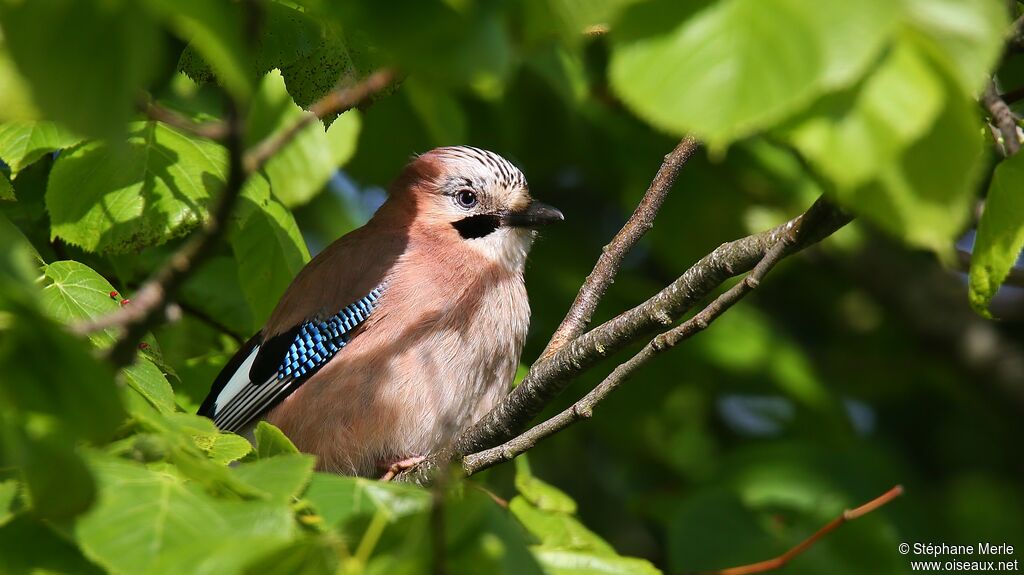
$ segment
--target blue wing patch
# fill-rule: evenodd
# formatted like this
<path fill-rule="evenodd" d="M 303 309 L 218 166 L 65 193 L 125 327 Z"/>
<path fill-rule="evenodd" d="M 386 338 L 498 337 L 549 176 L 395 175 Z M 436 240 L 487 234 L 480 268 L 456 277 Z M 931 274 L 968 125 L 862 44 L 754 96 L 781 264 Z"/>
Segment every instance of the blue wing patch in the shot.
<path fill-rule="evenodd" d="M 245 348 L 238 353 L 245 354 L 245 362 L 232 361 L 218 379 L 221 388 L 215 386 L 204 406 L 209 405 L 208 413 L 222 430 L 238 431 L 280 402 L 322 367 L 348 344 L 355 329 L 365 321 L 374 310 L 384 290 L 383 285 L 372 290 L 365 296 L 326 319 L 307 321 L 286 332 L 273 337 L 254 348 Z M 233 373 L 226 373 L 230 367 Z"/>
<path fill-rule="evenodd" d="M 366 296 L 325 320 L 305 322 L 300 327 L 284 358 L 277 369 L 277 377 L 279 381 L 288 378 L 301 379 L 324 364 L 347 344 L 354 329 L 366 319 L 373 310 L 381 294 L 381 288 L 376 288 Z"/>

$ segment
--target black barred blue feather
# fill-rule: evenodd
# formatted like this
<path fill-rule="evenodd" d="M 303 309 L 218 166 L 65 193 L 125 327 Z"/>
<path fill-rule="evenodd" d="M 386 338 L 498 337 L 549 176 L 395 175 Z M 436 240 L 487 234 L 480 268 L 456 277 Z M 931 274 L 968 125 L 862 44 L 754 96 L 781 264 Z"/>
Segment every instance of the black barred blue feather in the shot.
<path fill-rule="evenodd" d="M 288 331 L 268 339 L 261 344 L 259 334 L 246 343 L 218 376 L 210 393 L 198 413 L 212 418 L 219 428 L 228 431 L 240 431 L 277 404 L 305 382 L 348 344 L 354 332 L 373 312 L 383 291 L 382 285 L 359 300 L 327 318 L 307 321 Z"/>

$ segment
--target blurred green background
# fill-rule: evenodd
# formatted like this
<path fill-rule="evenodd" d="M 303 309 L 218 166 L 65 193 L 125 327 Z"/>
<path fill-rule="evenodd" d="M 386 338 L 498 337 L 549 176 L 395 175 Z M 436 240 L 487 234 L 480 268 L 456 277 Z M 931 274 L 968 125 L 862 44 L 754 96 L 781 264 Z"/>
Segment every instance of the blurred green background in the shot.
<path fill-rule="evenodd" d="M 459 483 L 445 507 L 449 572 L 687 573 L 760 561 L 785 551 L 848 508 L 902 483 L 906 496 L 820 541 L 779 573 L 909 573 L 911 557 L 897 553 L 899 542 L 1024 544 L 1024 346 L 1024 296 L 1015 262 L 1024 238 L 1024 167 L 985 120 L 990 113 L 976 101 L 995 71 L 1007 100 L 1024 85 L 1014 3 L 991 0 L 895 0 L 803 2 L 796 0 L 476 2 L 465 0 L 396 3 L 6 0 L 0 2 L 0 234 L 4 247 L 0 275 L 0 572 L 418 573 L 431 566 L 431 495 L 422 489 L 313 474 L 310 461 L 267 428 L 257 452 L 192 415 L 225 361 L 262 323 L 307 257 L 366 221 L 409 156 L 443 145 L 467 144 L 495 151 L 522 167 L 534 196 L 563 210 L 567 221 L 544 231 L 531 253 L 526 278 L 533 314 L 523 366 L 538 356 L 605 244 L 628 217 L 668 152 L 689 132 L 707 145 L 684 167 L 653 228 L 628 258 L 594 319 L 600 322 L 648 298 L 719 244 L 785 222 L 825 193 L 859 217 L 835 236 L 778 266 L 757 291 L 696 337 L 647 365 L 584 421 L 541 443 L 524 458 Z M 223 176 L 224 148 L 147 119 L 139 102 L 152 101 L 198 123 L 222 119 L 226 94 L 244 105 L 249 146 L 289 125 L 323 94 L 387 65 L 405 78 L 362 108 L 309 128 L 248 183 L 227 237 L 178 294 L 183 317 L 154 331 L 137 365 L 115 376 L 88 349 L 108 347 L 115 334 L 100 332 L 86 342 L 58 327 L 115 310 L 205 217 Z M 590 389 L 628 355 L 619 353 L 582 376 L 545 413 L 554 414 Z M 477 489 L 511 501 L 508 512 Z"/>

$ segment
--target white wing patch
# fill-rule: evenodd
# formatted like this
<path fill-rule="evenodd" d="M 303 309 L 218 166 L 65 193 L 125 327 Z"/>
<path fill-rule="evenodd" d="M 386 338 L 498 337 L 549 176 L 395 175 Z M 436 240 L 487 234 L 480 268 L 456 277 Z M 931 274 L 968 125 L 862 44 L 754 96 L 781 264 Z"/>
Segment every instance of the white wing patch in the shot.
<path fill-rule="evenodd" d="M 245 360 L 231 377 L 227 383 L 217 396 L 214 402 L 213 411 L 214 415 L 218 414 L 222 406 L 227 404 L 245 388 L 250 383 L 249 374 L 253 364 L 260 349 L 260 345 L 256 345 Z"/>

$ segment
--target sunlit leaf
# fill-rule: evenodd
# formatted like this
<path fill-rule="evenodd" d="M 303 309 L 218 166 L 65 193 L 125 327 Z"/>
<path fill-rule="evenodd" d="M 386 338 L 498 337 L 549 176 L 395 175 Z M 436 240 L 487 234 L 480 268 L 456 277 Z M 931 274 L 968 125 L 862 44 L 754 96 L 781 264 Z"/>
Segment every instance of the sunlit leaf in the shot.
<path fill-rule="evenodd" d="M 711 5 L 690 16 L 693 6 L 676 5 L 672 13 L 683 16 L 681 23 L 652 6 L 641 4 L 627 11 L 621 23 L 624 33 L 616 43 L 610 70 L 611 85 L 635 112 L 658 127 L 677 133 L 694 133 L 716 147 L 775 122 L 805 106 L 826 87 L 846 81 L 876 54 L 895 22 L 893 4 L 882 0 L 854 5 L 838 0 L 809 4 L 795 0 L 769 3 L 753 0 L 728 0 Z M 856 26 L 835 34 L 821 23 L 846 20 L 854 12 Z"/>
<path fill-rule="evenodd" d="M 27 121 L 16 121 L 0 124 L 0 157 L 11 169 L 12 177 L 17 175 L 19 171 L 48 153 L 71 146 L 79 142 L 80 138 L 54 122 L 42 121 L 37 122 Z"/>
<path fill-rule="evenodd" d="M 279 456 L 243 463 L 232 469 L 239 479 L 253 487 L 270 495 L 273 499 L 287 502 L 300 493 L 312 477 L 315 457 L 304 454 L 285 454 Z"/>
<path fill-rule="evenodd" d="M 988 305 L 1016 262 L 1024 246 L 1024 198 L 1021 193 L 1024 188 L 1024 154 L 1017 153 L 997 166 L 989 187 L 983 214 L 979 224 L 971 261 L 969 288 L 971 305 L 981 313 L 988 314 Z"/>
<path fill-rule="evenodd" d="M 800 122 L 789 134 L 795 146 L 840 187 L 848 188 L 863 184 L 872 179 L 888 164 L 895 161 L 903 150 L 926 132 L 941 109 L 945 97 L 943 84 L 928 64 L 911 45 L 902 45 L 890 52 L 884 61 L 855 93 L 834 97 L 813 108 L 810 117 Z"/>
<path fill-rule="evenodd" d="M 265 421 L 261 421 L 256 424 L 254 435 L 255 433 L 257 455 L 260 459 L 282 455 L 296 454 L 300 452 L 283 433 L 280 429 Z"/>
<path fill-rule="evenodd" d="M 160 244 L 190 231 L 207 216 L 209 201 L 222 189 L 225 172 L 225 156 L 223 148 L 208 141 L 192 139 L 159 122 L 133 123 L 129 138 L 124 145 L 89 142 L 61 155 L 54 164 L 46 194 L 46 205 L 52 219 L 52 235 L 89 251 L 126 252 Z"/>
<path fill-rule="evenodd" d="M 98 318 L 118 310 L 120 306 L 112 295 L 116 290 L 108 281 L 86 265 L 76 261 L 59 261 L 44 266 L 43 273 L 48 283 L 44 284 L 42 300 L 43 309 L 58 321 L 69 325 Z M 92 333 L 90 337 L 94 344 L 105 346 L 113 343 L 117 335 L 115 329 L 111 328 L 106 330 Z"/>
<path fill-rule="evenodd" d="M 965 97 L 975 97 L 985 83 L 989 71 L 1002 51 L 1008 27 L 1006 4 L 997 0 L 974 0 L 967 2 L 956 0 L 903 0 L 906 4 L 912 28 L 918 33 L 917 38 L 941 65 L 945 66 L 957 81 Z"/>
<path fill-rule="evenodd" d="M 422 512 L 430 507 L 430 492 L 409 485 L 322 473 L 315 473 L 306 492 L 304 497 L 309 500 L 328 525 L 335 525 L 354 517 L 369 516 L 379 512 L 391 523 L 404 517 Z"/>
<path fill-rule="evenodd" d="M 170 474 L 154 471 L 126 462 L 97 458 L 92 462 L 101 486 L 99 504 L 79 521 L 75 529 L 76 538 L 89 555 L 106 568 L 116 573 L 215 573 L 236 572 L 246 563 L 252 548 L 268 552 L 290 540 L 296 528 L 286 505 L 257 501 L 231 501 L 215 499 Z"/>
<path fill-rule="evenodd" d="M 162 36 L 152 19 L 140 3 L 121 1 L 50 0 L 43 2 L 5 2 L 0 5 L 0 21 L 9 53 L 31 89 L 33 101 L 48 118 L 58 120 L 80 133 L 99 136 L 115 135 L 122 130 L 133 112 L 138 94 L 156 69 L 162 50 Z"/>
<path fill-rule="evenodd" d="M 238 265 L 239 279 L 245 296 L 257 322 L 262 324 L 269 316 L 287 287 L 309 259 L 309 254 L 301 234 L 290 211 L 275 199 L 268 199 L 259 205 L 248 197 L 243 197 L 240 211 L 246 212 L 244 223 L 230 231 L 230 243 Z"/>

